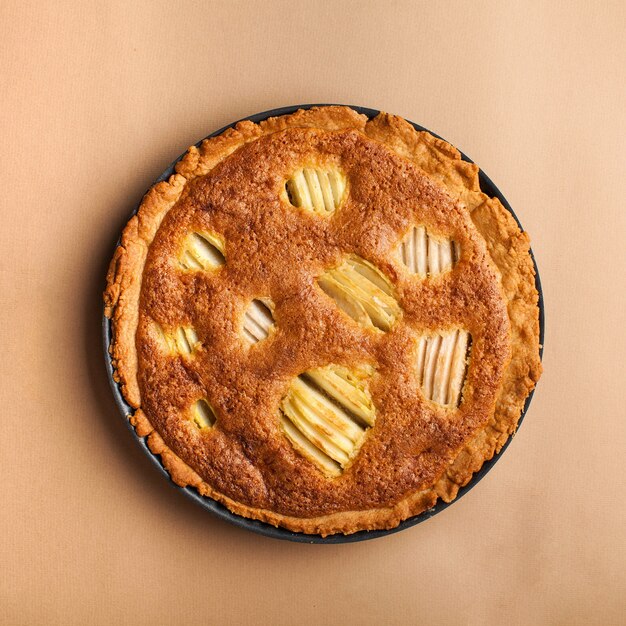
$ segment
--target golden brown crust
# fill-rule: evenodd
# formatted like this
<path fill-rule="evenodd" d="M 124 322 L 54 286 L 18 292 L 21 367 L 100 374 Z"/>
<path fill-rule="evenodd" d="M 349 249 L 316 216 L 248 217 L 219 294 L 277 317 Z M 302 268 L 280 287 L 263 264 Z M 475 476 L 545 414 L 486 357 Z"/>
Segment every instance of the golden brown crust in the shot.
<path fill-rule="evenodd" d="M 499 269 L 506 298 L 511 325 L 512 357 L 504 377 L 493 418 L 461 452 L 436 487 L 439 496 L 446 501 L 454 499 L 460 487 L 468 483 L 475 472 L 500 449 L 515 430 L 526 399 L 536 384 L 542 371 L 540 358 L 538 296 L 535 284 L 535 272 L 530 252 L 530 240 L 527 233 L 521 231 L 511 214 L 505 209 L 497 198 L 491 198 L 480 191 L 478 166 L 461 160 L 460 152 L 448 143 L 425 132 L 418 132 L 401 117 L 382 114 L 366 125 L 366 133 L 392 146 L 395 151 L 412 160 L 429 175 L 441 182 L 449 193 L 458 199 L 470 212 L 473 221 L 486 242 L 491 257 Z"/>
<path fill-rule="evenodd" d="M 460 161 L 459 151 L 426 133 L 418 133 L 404 120 L 383 114 L 371 121 L 346 107 L 324 107 L 268 120 L 258 125 L 245 122 L 189 151 L 167 183 L 159 183 L 145 197 L 138 213 L 128 224 L 111 265 L 105 297 L 107 314 L 113 321 L 112 357 L 126 400 L 138 411 L 130 418 L 139 436 L 147 436 L 150 449 L 161 457 L 176 484 L 195 486 L 199 492 L 223 503 L 233 512 L 301 532 L 325 534 L 391 527 L 433 505 L 438 496 L 449 502 L 485 461 L 498 451 L 515 428 L 525 399 L 540 375 L 537 296 L 527 237 L 500 203 L 480 193 L 477 166 Z M 412 182 L 403 192 L 419 195 L 431 214 L 415 207 L 408 215 L 391 204 L 378 207 L 385 220 L 373 213 L 365 228 L 356 228 L 348 207 L 335 221 L 335 230 L 348 234 L 330 246 L 328 232 L 300 217 L 290 226 L 307 232 L 301 237 L 325 236 L 325 249 L 313 246 L 311 254 L 328 263 L 350 245 L 377 262 L 398 284 L 408 328 L 380 341 L 340 328 L 335 313 L 327 315 L 333 344 L 341 346 L 344 359 L 369 359 L 379 362 L 378 402 L 402 393 L 382 380 L 393 364 L 395 374 L 410 381 L 410 367 L 394 362 L 410 353 L 410 331 L 434 323 L 452 324 L 454 316 L 442 316 L 442 309 L 455 311 L 449 289 L 473 288 L 479 295 L 477 305 L 490 313 L 488 322 L 463 318 L 477 339 L 472 359 L 485 365 L 472 367 L 467 386 L 462 424 L 452 424 L 449 415 L 404 398 L 395 403 L 396 416 L 410 416 L 440 435 L 410 446 L 389 428 L 385 439 L 385 422 L 393 423 L 393 406 L 378 417 L 377 432 L 342 478 L 342 488 L 329 488 L 316 469 L 282 442 L 268 447 L 261 439 L 278 440 L 270 408 L 284 390 L 284 382 L 310 365 L 316 350 L 324 352 L 321 345 L 302 351 L 299 358 L 281 360 L 282 374 L 269 373 L 282 355 L 268 347 L 268 360 L 251 367 L 231 347 L 237 311 L 215 299 L 216 285 L 180 284 L 167 265 L 178 232 L 198 219 L 197 206 L 210 207 L 208 224 L 220 226 L 251 255 L 249 234 L 257 226 L 235 201 L 224 202 L 224 185 L 246 172 L 251 177 L 261 157 L 276 169 L 289 168 L 309 152 L 340 156 L 341 165 L 354 174 L 354 195 L 362 191 L 360 211 L 367 208 L 365 154 L 392 178 L 396 169 Z M 242 396 L 258 394 L 259 372 L 264 380 L 266 406 L 258 395 L 247 405 L 228 394 L 228 375 L 223 381 L 192 378 L 186 368 L 163 366 L 150 337 L 149 322 L 181 323 L 180 315 L 197 321 L 197 309 L 184 305 L 180 294 L 186 289 L 207 299 L 208 310 L 227 322 L 218 329 L 207 326 L 201 330 L 213 339 L 221 376 L 232 370 L 231 381 Z M 466 272 L 460 263 L 457 282 L 439 281 L 428 297 L 440 305 L 421 315 L 413 309 L 424 299 L 389 258 L 391 248 L 416 215 L 438 229 L 452 228 L 466 250 Z M 262 406 L 254 425 L 223 419 L 223 431 L 200 443 L 180 423 L 180 407 L 167 398 L 166 385 L 175 380 L 185 402 L 208 390 L 232 403 L 218 408 L 224 412 L 250 411 L 250 406 Z M 294 307 L 291 319 L 287 311 L 279 325 L 292 342 L 307 312 Z M 285 250 L 264 255 L 284 274 L 297 257 L 285 260 Z M 277 211 L 281 224 L 289 224 L 290 215 L 269 204 L 264 227 L 272 238 L 271 210 Z M 287 286 L 304 301 L 312 296 L 297 281 Z M 420 170 L 471 211 L 462 212 Z M 289 302 L 289 294 L 274 285 L 276 299 Z M 258 282 L 244 298 L 264 295 L 253 291 L 271 285 Z M 229 267 L 234 285 L 244 275 Z M 341 354 L 330 351 L 323 358 L 337 361 Z M 295 484 L 290 488 L 280 484 L 287 475 Z M 201 365 L 210 372 L 212 354 Z M 314 492 L 316 502 L 301 496 Z M 272 466 L 272 477 L 261 468 Z M 230 337 L 220 344 L 219 335 Z M 237 158 L 225 159 L 237 150 Z"/>

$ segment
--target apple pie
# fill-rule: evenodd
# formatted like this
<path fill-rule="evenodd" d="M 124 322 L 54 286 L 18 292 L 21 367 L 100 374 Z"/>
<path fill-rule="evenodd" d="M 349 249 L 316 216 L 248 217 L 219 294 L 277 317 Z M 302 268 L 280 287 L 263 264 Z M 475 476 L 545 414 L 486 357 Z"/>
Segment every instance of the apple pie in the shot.
<path fill-rule="evenodd" d="M 128 418 L 178 485 L 195 487 L 203 496 L 217 500 L 234 513 L 299 532 L 323 535 L 389 528 L 432 507 L 439 497 L 449 503 L 487 460 L 493 458 L 515 430 L 526 400 L 541 374 L 538 296 L 528 237 L 501 203 L 480 191 L 478 166 L 463 160 L 455 147 L 385 112 L 371 119 L 347 107 L 310 108 L 256 123 L 244 121 L 188 150 L 169 179 L 152 186 L 125 228 L 108 273 L 104 308 L 113 330 L 110 352 L 116 380 L 133 412 Z"/>

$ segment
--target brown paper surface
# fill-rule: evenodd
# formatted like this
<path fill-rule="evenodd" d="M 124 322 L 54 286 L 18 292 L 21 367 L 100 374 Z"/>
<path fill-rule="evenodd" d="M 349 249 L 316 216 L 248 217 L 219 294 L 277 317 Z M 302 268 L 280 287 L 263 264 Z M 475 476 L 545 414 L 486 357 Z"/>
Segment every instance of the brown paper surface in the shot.
<path fill-rule="evenodd" d="M 624 2 L 276 2 L 1 2 L 0 7 L 0 151 L 3 190 L 0 196 L 0 462 L 0 623 L 8 625 L 282 624 L 508 624 L 622 624 L 626 622 L 625 434 L 626 306 L 625 116 L 626 12 Z M 309 546 L 285 543 L 247 533 L 213 518 L 167 484 L 140 451 L 116 411 L 105 376 L 100 339 L 101 294 L 106 267 L 119 231 L 147 187 L 185 147 L 232 120 L 274 107 L 305 102 L 343 102 L 385 109 L 429 127 L 468 153 L 499 185 L 531 235 L 545 290 L 547 323 L 545 372 L 524 425 L 498 465 L 475 490 L 431 521 L 385 539 L 343 546 Z"/>

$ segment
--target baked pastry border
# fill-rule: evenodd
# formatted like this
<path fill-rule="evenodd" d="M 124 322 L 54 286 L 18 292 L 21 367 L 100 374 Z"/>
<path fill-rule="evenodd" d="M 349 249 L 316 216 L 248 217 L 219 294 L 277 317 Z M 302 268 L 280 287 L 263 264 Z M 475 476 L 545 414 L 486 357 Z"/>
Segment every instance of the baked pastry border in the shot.
<path fill-rule="evenodd" d="M 541 355 L 543 339 L 543 310 L 540 284 L 528 238 L 508 204 L 504 206 L 497 198 L 503 196 L 489 178 L 461 153 L 443 140 L 398 117 L 381 113 L 374 121 L 375 110 L 331 105 L 304 105 L 261 113 L 217 131 L 182 155 L 146 194 L 126 226 L 118 244 L 107 278 L 105 316 L 103 325 L 107 365 L 118 404 L 133 427 L 137 436 L 158 464 L 157 455 L 173 481 L 197 500 L 225 519 L 264 534 L 303 541 L 354 541 L 393 532 L 427 519 L 447 506 L 457 497 L 476 484 L 499 457 L 495 457 L 510 441 L 532 398 L 532 391 L 541 372 Z M 216 492 L 167 447 L 141 410 L 139 390 L 135 379 L 133 298 L 138 296 L 145 253 L 164 216 L 182 195 L 188 182 L 204 174 L 244 143 L 291 126 L 312 126 L 329 128 L 359 128 L 372 138 L 388 144 L 398 153 L 413 161 L 432 177 L 440 180 L 451 194 L 467 206 L 479 231 L 484 234 L 496 225 L 498 232 L 486 238 L 492 258 L 501 271 L 505 293 L 517 296 L 508 300 L 513 332 L 524 337 L 522 354 L 515 354 L 509 370 L 509 387 L 505 385 L 493 420 L 470 441 L 434 487 L 411 495 L 393 508 L 341 513 L 308 519 L 284 517 L 271 511 L 251 509 Z M 481 181 L 497 196 L 491 199 L 481 190 Z M 253 524 L 248 518 L 291 529 Z M 373 529 L 346 536 L 331 533 L 350 533 L 362 527 Z"/>

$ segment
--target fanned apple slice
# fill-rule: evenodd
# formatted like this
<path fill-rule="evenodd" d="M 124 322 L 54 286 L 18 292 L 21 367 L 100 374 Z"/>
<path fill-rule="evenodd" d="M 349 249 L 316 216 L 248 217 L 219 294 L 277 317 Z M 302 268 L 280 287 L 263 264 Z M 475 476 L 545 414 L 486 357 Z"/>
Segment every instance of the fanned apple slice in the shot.
<path fill-rule="evenodd" d="M 435 276 L 451 270 L 460 258 L 460 247 L 458 243 L 449 238 L 437 238 L 428 233 L 424 226 L 416 226 L 410 230 L 400 245 L 400 254 L 402 261 L 409 271 L 422 277 Z"/>
<path fill-rule="evenodd" d="M 371 320 L 362 304 L 346 291 L 344 287 L 332 274 L 328 273 L 323 275 L 318 279 L 318 283 L 322 290 L 335 301 L 338 307 L 354 320 L 363 326 L 368 327 L 372 326 Z"/>
<path fill-rule="evenodd" d="M 285 433 L 296 449 L 305 457 L 314 463 L 328 476 L 338 476 L 360 450 L 366 432 L 375 422 L 375 409 L 367 387 L 367 381 L 372 372 L 365 368 L 350 370 L 342 366 L 330 365 L 325 367 L 308 370 L 293 380 L 281 404 L 281 424 Z"/>
<path fill-rule="evenodd" d="M 400 249 L 403 263 L 414 272 L 417 264 L 416 252 L 417 253 L 415 233 L 417 229 L 414 229 L 405 240 L 401 243 L 401 247 Z"/>
<path fill-rule="evenodd" d="M 456 343 L 458 331 L 454 331 L 443 335 L 435 366 L 433 385 L 432 400 L 442 405 L 447 405 L 448 387 L 449 383 L 451 366 L 453 358 L 454 347 Z"/>
<path fill-rule="evenodd" d="M 470 339 L 469 334 L 465 331 L 460 331 L 455 345 L 452 360 L 448 390 L 448 404 L 455 407 L 459 405 L 464 381 L 466 376 L 469 352 L 469 343 Z"/>
<path fill-rule="evenodd" d="M 463 330 L 453 330 L 420 337 L 417 345 L 416 364 L 417 376 L 422 392 L 427 399 L 446 407 L 455 408 L 459 405 L 467 369 L 468 349 L 470 339 L 468 331 Z"/>
<path fill-rule="evenodd" d="M 340 266 L 330 270 L 319 277 L 318 282 L 323 291 L 333 299 L 340 308 L 361 325 L 368 327 L 372 325 L 381 330 L 389 331 L 401 312 L 400 307 L 393 294 L 393 287 L 384 275 L 370 263 L 355 256 L 351 256 Z"/>
<path fill-rule="evenodd" d="M 213 233 L 193 231 L 185 238 L 179 258 L 179 263 L 182 269 L 189 270 L 206 270 L 219 267 L 225 263 L 224 250 L 224 242 L 219 236 Z"/>
<path fill-rule="evenodd" d="M 313 211 L 317 213 L 322 213 L 328 210 L 325 205 L 321 187 L 317 171 L 310 168 L 305 168 L 303 171 L 305 180 L 308 188 L 312 204 Z"/>
<path fill-rule="evenodd" d="M 334 400 L 345 407 L 349 411 L 363 420 L 367 425 L 372 426 L 374 422 L 375 412 L 374 406 L 366 386 L 366 377 L 352 372 L 347 368 L 339 366 L 330 366 L 324 368 L 320 368 L 309 371 L 306 376 L 312 380 L 321 390 L 325 392 Z"/>
<path fill-rule="evenodd" d="M 439 251 L 440 255 L 439 260 L 439 266 L 442 273 L 451 269 L 453 265 L 452 246 L 452 242 L 448 241 L 442 241 L 440 244 Z"/>
<path fill-rule="evenodd" d="M 317 170 L 317 176 L 322 196 L 323 207 L 332 207 L 336 208 L 341 200 L 341 194 L 337 202 L 335 202 L 335 197 L 333 194 L 333 188 L 330 179 L 328 172 L 324 170 Z"/>
<path fill-rule="evenodd" d="M 284 414 L 310 442 L 342 466 L 346 464 L 349 459 L 348 453 L 342 449 L 336 433 L 329 432 L 330 428 L 325 430 L 321 425 L 322 419 L 317 416 L 312 421 L 310 414 L 301 411 L 294 403 L 293 399 L 287 398 L 282 402 L 282 410 Z"/>
<path fill-rule="evenodd" d="M 173 332 L 166 332 L 156 321 L 153 325 L 154 331 L 163 350 L 173 355 L 190 356 L 197 348 L 201 343 L 194 328 L 181 326 L 174 329 Z"/>
<path fill-rule="evenodd" d="M 199 342 L 197 334 L 193 328 L 189 327 L 178 327 L 173 336 L 174 340 L 175 350 L 182 355 L 191 355 L 196 346 Z"/>
<path fill-rule="evenodd" d="M 419 226 L 413 230 L 413 237 L 415 241 L 416 254 L 415 256 L 416 262 L 413 267 L 409 266 L 412 271 L 423 276 L 427 275 L 428 261 L 428 238 L 426 230 L 423 226 Z"/>
<path fill-rule="evenodd" d="M 433 395 L 433 389 L 435 370 L 440 347 L 442 339 L 440 335 L 434 335 L 428 343 L 426 353 L 424 368 L 424 375 L 422 385 L 423 391 L 427 398 L 432 399 Z"/>
<path fill-rule="evenodd" d="M 424 368 L 428 343 L 428 338 L 425 336 L 421 336 L 418 344 L 417 351 L 416 368 L 419 382 L 420 386 L 422 385 L 424 376 Z"/>
<path fill-rule="evenodd" d="M 216 421 L 215 413 L 206 399 L 202 398 L 191 405 L 191 411 L 192 421 L 199 430 L 203 430 L 212 427 Z"/>
<path fill-rule="evenodd" d="M 429 275 L 437 275 L 440 273 L 439 256 L 439 242 L 435 239 L 429 236 L 428 243 L 428 271 Z"/>
<path fill-rule="evenodd" d="M 374 326 L 385 331 L 389 330 L 395 318 L 394 312 L 395 300 L 388 298 L 386 294 L 375 285 L 353 270 L 350 266 L 331 271 L 331 275 L 343 289 L 346 295 L 362 305 Z"/>
<path fill-rule="evenodd" d="M 252 344 L 259 342 L 268 337 L 272 329 L 275 325 L 275 321 L 272 313 L 273 305 L 269 299 L 257 299 L 253 300 L 244 314 L 243 331 L 244 337 Z"/>
<path fill-rule="evenodd" d="M 334 477 L 339 476 L 342 472 L 341 466 L 312 443 L 311 443 L 293 423 L 283 415 L 280 419 L 281 425 L 285 434 L 296 450 L 304 457 L 315 463 L 327 476 Z"/>
<path fill-rule="evenodd" d="M 289 200 L 294 206 L 308 210 L 321 215 L 328 215 L 334 212 L 340 206 L 345 194 L 346 182 L 345 178 L 338 170 L 307 167 L 296 171 L 286 182 L 286 189 Z"/>
<path fill-rule="evenodd" d="M 329 170 L 327 174 L 335 208 L 338 208 L 344 199 L 346 187 L 346 178 L 338 170 Z"/>
<path fill-rule="evenodd" d="M 393 297 L 393 287 L 389 280 L 372 264 L 369 262 L 356 256 L 350 256 L 345 264 L 355 272 L 361 275 L 375 285 L 390 297 Z"/>
<path fill-rule="evenodd" d="M 331 401 L 313 385 L 309 384 L 306 377 L 302 376 L 295 379 L 292 384 L 291 390 L 294 400 L 303 411 L 309 413 L 314 413 L 320 418 L 329 424 L 329 427 L 341 435 L 346 437 L 353 442 L 357 441 L 364 431 L 351 417 L 345 410 Z"/>

